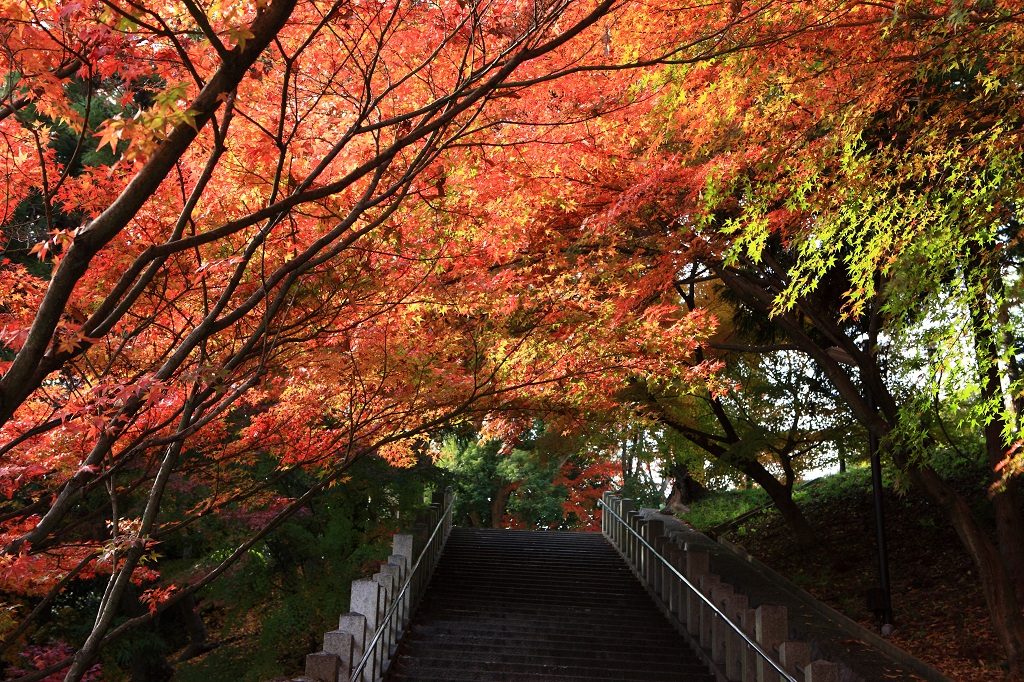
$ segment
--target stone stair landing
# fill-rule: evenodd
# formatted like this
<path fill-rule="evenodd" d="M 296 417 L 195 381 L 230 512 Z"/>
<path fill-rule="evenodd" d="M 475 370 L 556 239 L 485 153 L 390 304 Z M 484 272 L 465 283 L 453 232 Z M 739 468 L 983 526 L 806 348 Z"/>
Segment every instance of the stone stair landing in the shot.
<path fill-rule="evenodd" d="M 584 680 L 712 682 L 712 676 L 660 612 L 617 553 L 599 533 L 465 529 L 453 529 L 431 583 L 390 668 L 388 679 L 394 682 L 484 680 Z"/>

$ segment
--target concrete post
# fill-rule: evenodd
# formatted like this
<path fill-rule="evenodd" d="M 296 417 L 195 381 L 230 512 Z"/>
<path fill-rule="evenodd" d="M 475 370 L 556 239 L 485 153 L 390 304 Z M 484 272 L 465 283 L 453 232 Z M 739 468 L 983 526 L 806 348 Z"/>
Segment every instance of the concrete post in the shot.
<path fill-rule="evenodd" d="M 631 512 L 635 512 L 635 504 L 633 499 L 629 498 L 625 498 L 621 499 L 620 516 L 624 523 L 620 524 L 617 530 L 618 537 L 616 543 L 623 555 L 627 557 L 627 562 L 630 561 L 629 556 L 629 547 L 630 545 L 629 534 L 624 524 L 628 524 Z"/>
<path fill-rule="evenodd" d="M 611 506 L 612 492 L 607 490 L 602 493 L 601 532 L 605 537 L 609 537 L 610 521 L 611 516 L 606 510 Z"/>
<path fill-rule="evenodd" d="M 393 555 L 388 556 L 388 565 L 395 567 L 397 571 L 397 589 L 399 590 L 403 587 L 408 576 L 409 567 L 405 556 Z M 396 621 L 396 627 L 400 636 L 408 623 L 410 614 L 410 595 L 408 589 L 402 597 L 402 602 L 398 609 Z"/>
<path fill-rule="evenodd" d="M 732 682 L 741 682 L 743 678 L 743 662 L 749 648 L 745 641 L 735 632 L 730 628 L 727 634 L 726 641 L 725 663 L 726 677 Z M 746 595 L 734 594 L 726 601 L 725 612 L 731 620 L 742 628 L 742 613 L 748 610 L 748 599 Z M 750 667 L 753 673 L 753 666 Z"/>
<path fill-rule="evenodd" d="M 369 646 L 370 641 L 381 621 L 382 614 L 381 609 L 383 601 L 382 595 L 383 589 L 377 581 L 372 579 L 360 579 L 352 582 L 350 604 L 350 610 L 366 617 L 366 637 L 365 646 Z M 380 656 L 374 655 L 371 660 L 364 669 L 363 679 L 367 682 L 373 682 L 381 671 L 376 664 Z"/>
<path fill-rule="evenodd" d="M 644 559 L 642 580 L 650 590 L 657 594 L 659 588 L 658 581 L 659 561 L 655 558 L 654 553 L 649 547 L 641 543 Z M 641 527 L 641 536 L 651 547 L 655 547 L 655 540 L 663 534 L 664 524 L 661 520 L 646 520 Z"/>
<path fill-rule="evenodd" d="M 709 556 L 708 552 L 687 547 L 686 556 L 686 576 L 693 585 L 699 587 L 701 577 L 709 573 Z M 700 631 L 700 606 L 702 602 L 696 594 L 687 589 L 686 602 L 686 616 L 685 620 L 687 628 L 691 635 L 697 636 Z"/>
<path fill-rule="evenodd" d="M 710 650 L 712 646 L 712 635 L 713 623 L 717 618 L 713 610 L 702 600 L 700 600 L 699 615 L 699 640 L 702 647 L 706 649 Z M 699 587 L 702 594 L 710 599 L 712 594 L 713 589 L 720 585 L 720 576 L 708 573 L 700 577 Z"/>
<path fill-rule="evenodd" d="M 305 676 L 317 682 L 338 682 L 339 676 L 340 661 L 336 655 L 325 652 L 318 652 L 307 655 L 305 661 Z"/>
<path fill-rule="evenodd" d="M 352 639 L 352 652 L 351 665 L 353 669 L 362 658 L 366 641 L 366 618 L 363 614 L 354 612 L 349 612 L 339 616 L 339 623 L 337 631 L 346 633 L 350 635 Z"/>
<path fill-rule="evenodd" d="M 791 675 L 795 676 L 810 663 L 810 646 L 808 642 L 790 640 L 782 642 L 779 646 L 779 661 L 783 668 Z"/>
<path fill-rule="evenodd" d="M 415 559 L 414 546 L 415 542 L 413 534 L 397 534 L 393 536 L 393 555 L 405 557 L 406 563 L 406 570 L 411 571 Z M 419 576 L 410 585 L 408 600 L 409 610 L 417 603 L 421 593 L 419 590 Z"/>
<path fill-rule="evenodd" d="M 628 530 L 636 531 L 639 527 L 640 519 L 638 510 L 630 510 L 625 519 L 629 529 L 624 529 L 627 550 L 626 554 L 631 568 L 635 574 L 637 574 L 640 558 L 638 555 L 638 549 L 639 545 L 636 539 L 636 535 Z"/>
<path fill-rule="evenodd" d="M 742 657 L 742 669 L 741 682 L 757 682 L 757 662 L 760 658 L 755 651 L 745 645 Z M 756 610 L 749 608 L 739 611 L 739 623 L 741 627 L 748 636 L 756 641 Z"/>
<path fill-rule="evenodd" d="M 808 664 L 804 669 L 804 678 L 805 682 L 839 682 L 839 665 L 823 660 L 817 660 Z"/>
<path fill-rule="evenodd" d="M 657 575 L 657 593 L 660 598 L 661 603 L 669 610 L 671 610 L 671 600 L 672 576 L 668 566 L 659 560 L 656 567 Z M 670 551 L 675 548 L 665 535 L 660 535 L 655 540 L 654 544 L 659 554 L 671 565 Z"/>
<path fill-rule="evenodd" d="M 354 641 L 352 633 L 340 629 L 326 632 L 324 636 L 323 651 L 334 655 L 339 659 L 338 680 L 348 680 L 351 674 L 353 666 L 359 662 L 354 657 Z"/>
<path fill-rule="evenodd" d="M 755 627 L 757 641 L 770 656 L 775 656 L 778 646 L 788 638 L 788 619 L 786 606 L 763 604 L 756 609 Z M 780 678 L 771 666 L 759 657 L 757 682 L 777 682 Z"/>
<path fill-rule="evenodd" d="M 681 624 L 685 624 L 686 595 L 687 589 L 677 576 L 666 569 L 666 576 L 669 582 L 669 592 L 668 601 L 670 612 Z M 686 575 L 686 553 L 674 544 L 670 542 L 667 547 L 669 563 L 681 574 Z"/>
<path fill-rule="evenodd" d="M 373 579 L 382 587 L 382 600 L 380 620 L 377 626 L 379 628 L 383 627 L 380 638 L 377 655 L 378 663 L 378 669 L 382 672 L 386 669 L 394 642 L 394 629 L 392 623 L 387 622 L 387 613 L 392 604 L 395 593 L 395 583 L 393 574 L 385 572 L 382 564 L 381 571 L 373 575 Z"/>
<path fill-rule="evenodd" d="M 381 563 L 381 574 L 390 578 L 389 596 L 387 598 L 388 608 L 394 606 L 395 611 L 390 623 L 390 627 L 388 659 L 395 648 L 404 628 L 401 621 L 403 613 L 403 609 L 401 604 L 395 605 L 402 584 L 401 577 L 401 567 L 390 563 Z"/>
<path fill-rule="evenodd" d="M 668 533 L 668 536 L 675 545 L 681 549 L 685 549 L 686 545 L 687 533 L 679 530 L 673 530 Z"/>
<path fill-rule="evenodd" d="M 716 617 L 712 620 L 711 641 L 711 648 L 712 660 L 716 663 L 724 665 L 726 661 L 726 647 L 728 638 L 732 631 L 722 617 Z M 732 586 L 721 582 L 719 585 L 712 587 L 710 597 L 715 606 L 728 616 L 728 607 L 735 591 Z"/>
<path fill-rule="evenodd" d="M 431 534 L 441 519 L 443 512 L 441 505 L 435 502 L 430 507 L 430 520 L 427 531 L 427 539 L 429 540 Z M 427 552 L 429 559 L 427 563 L 428 573 L 432 573 L 440 554 L 440 544 L 436 536 L 434 542 L 429 545 Z"/>

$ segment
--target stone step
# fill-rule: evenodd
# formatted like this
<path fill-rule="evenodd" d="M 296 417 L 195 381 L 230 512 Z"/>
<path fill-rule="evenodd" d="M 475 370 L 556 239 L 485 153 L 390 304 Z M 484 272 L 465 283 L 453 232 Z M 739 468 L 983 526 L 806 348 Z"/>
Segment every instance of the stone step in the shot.
<path fill-rule="evenodd" d="M 387 679 L 395 681 L 607 680 L 646 682 L 711 682 L 712 676 L 662 614 L 615 550 L 597 533 L 508 531 L 454 528 L 412 625 L 400 645 Z"/>
<path fill-rule="evenodd" d="M 531 643 L 541 646 L 567 640 L 588 644 L 603 650 L 613 650 L 627 646 L 643 651 L 673 651 L 672 646 L 679 643 L 677 633 L 670 631 L 653 631 L 623 634 L 607 631 L 600 631 L 584 634 L 577 634 L 565 631 L 527 631 L 504 628 L 489 628 L 474 626 L 471 630 L 466 627 L 458 628 L 439 626 L 417 625 L 408 631 L 406 636 L 411 642 L 429 638 L 447 641 L 463 641 L 473 643 L 492 643 L 503 644 L 509 641 L 517 641 Z"/>
<path fill-rule="evenodd" d="M 399 658 L 392 666 L 393 673 L 421 676 L 414 679 L 428 680 L 450 680 L 449 673 L 474 671 L 480 680 L 492 680 L 496 674 L 502 675 L 511 673 L 541 675 L 552 680 L 568 677 L 580 677 L 595 680 L 613 680 L 636 679 L 651 682 L 677 682 L 682 679 L 704 682 L 711 682 L 713 678 L 702 668 L 683 669 L 679 666 L 652 667 L 646 666 L 639 668 L 627 665 L 612 667 L 603 662 L 578 665 L 567 665 L 519 662 L 515 663 L 483 660 L 420 658 Z"/>
<path fill-rule="evenodd" d="M 409 671 L 391 669 L 387 679 L 391 682 L 422 682 L 429 680 L 436 682 L 588 682 L 595 679 L 601 679 L 588 672 L 576 675 L 564 670 L 555 675 L 549 673 L 532 673 L 501 671 L 478 671 L 470 669 L 427 668 L 422 667 Z M 652 678 L 641 673 L 630 672 L 611 678 L 620 682 L 652 682 Z M 713 676 L 697 674 L 691 676 L 684 676 L 677 674 L 666 679 L 676 682 L 713 682 Z"/>
<path fill-rule="evenodd" d="M 608 620 L 614 613 L 605 618 L 589 619 L 550 616 L 546 618 L 538 618 L 515 613 L 476 612 L 467 608 L 456 611 L 447 611 L 433 615 L 438 623 L 432 629 L 436 631 L 456 632 L 471 629 L 494 632 L 535 634 L 545 636 L 554 636 L 565 633 L 598 633 L 613 632 L 612 640 L 616 637 L 629 640 L 661 636 L 673 640 L 679 636 L 667 622 L 660 622 L 647 617 L 618 618 L 613 626 Z M 414 627 L 434 625 L 428 621 L 416 618 Z"/>
<path fill-rule="evenodd" d="M 407 635 L 406 648 L 409 655 L 426 658 L 444 658 L 459 657 L 461 661 L 482 659 L 491 660 L 521 660 L 523 655 L 528 655 L 531 662 L 553 663 L 583 660 L 590 662 L 604 661 L 613 664 L 623 660 L 621 651 L 607 647 L 589 647 L 585 649 L 585 656 L 575 652 L 567 652 L 559 642 L 550 640 L 509 640 L 498 643 L 491 639 L 454 637 L 450 639 L 442 639 L 445 645 L 442 649 L 430 650 L 438 640 L 430 638 L 425 639 Z M 659 646 L 630 647 L 631 658 L 649 664 L 675 666 L 690 663 L 690 652 L 677 652 L 663 644 Z"/>

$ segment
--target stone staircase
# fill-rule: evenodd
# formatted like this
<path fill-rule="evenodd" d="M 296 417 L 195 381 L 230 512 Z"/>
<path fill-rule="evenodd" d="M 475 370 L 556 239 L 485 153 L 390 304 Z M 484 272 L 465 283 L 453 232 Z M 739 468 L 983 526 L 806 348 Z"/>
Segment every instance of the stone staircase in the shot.
<path fill-rule="evenodd" d="M 426 594 L 398 648 L 387 678 L 393 682 L 483 680 L 585 680 L 711 682 L 713 677 L 663 615 L 617 553 L 599 533 L 453 529 Z"/>

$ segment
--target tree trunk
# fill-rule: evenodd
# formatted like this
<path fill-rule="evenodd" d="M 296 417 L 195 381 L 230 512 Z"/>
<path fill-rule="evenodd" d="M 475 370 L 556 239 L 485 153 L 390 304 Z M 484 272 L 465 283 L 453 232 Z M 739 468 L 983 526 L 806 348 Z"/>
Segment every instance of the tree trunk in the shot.
<path fill-rule="evenodd" d="M 925 468 L 910 470 L 912 479 L 936 501 L 947 515 L 978 571 L 981 584 L 995 633 L 1006 653 L 1011 680 L 1024 680 L 1024 616 L 1010 575 L 1003 563 L 1001 554 L 985 532 L 977 523 L 965 499 L 957 493 L 932 470 Z"/>
<path fill-rule="evenodd" d="M 671 486 L 666 502 L 667 507 L 672 508 L 677 505 L 687 505 L 706 496 L 708 492 L 706 488 L 690 474 L 689 467 L 684 464 L 673 462 L 669 471 Z"/>
<path fill-rule="evenodd" d="M 817 542 L 817 535 L 800 508 L 792 498 L 792 489 L 781 483 L 759 463 L 753 462 L 743 466 L 742 470 L 762 488 L 767 492 L 777 510 L 779 511 L 787 525 L 794 534 L 799 546 L 809 546 Z"/>
<path fill-rule="evenodd" d="M 198 605 L 194 595 L 188 595 L 176 607 L 180 614 L 189 637 L 189 643 L 178 659 L 179 662 L 186 661 L 210 650 L 211 646 L 208 640 L 208 634 L 201 615 L 198 610 Z"/>
<path fill-rule="evenodd" d="M 502 523 L 511 494 L 518 486 L 519 481 L 500 485 L 496 491 L 491 504 L 491 528 L 503 528 Z"/>

